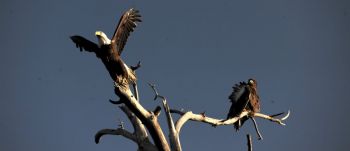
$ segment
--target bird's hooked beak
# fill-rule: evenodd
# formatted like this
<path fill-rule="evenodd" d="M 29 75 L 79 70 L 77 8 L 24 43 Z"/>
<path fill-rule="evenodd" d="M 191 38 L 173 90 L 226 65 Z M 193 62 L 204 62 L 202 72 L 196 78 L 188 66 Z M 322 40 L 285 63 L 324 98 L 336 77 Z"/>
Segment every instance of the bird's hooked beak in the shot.
<path fill-rule="evenodd" d="M 95 34 L 95 36 L 102 36 L 104 33 L 101 31 L 96 31 Z"/>

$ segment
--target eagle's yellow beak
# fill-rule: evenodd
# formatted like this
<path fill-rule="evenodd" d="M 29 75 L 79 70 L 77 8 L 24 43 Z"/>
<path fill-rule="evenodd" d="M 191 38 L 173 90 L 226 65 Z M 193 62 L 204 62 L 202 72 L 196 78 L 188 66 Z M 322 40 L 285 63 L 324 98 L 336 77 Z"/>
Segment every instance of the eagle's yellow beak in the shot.
<path fill-rule="evenodd" d="M 101 36 L 103 32 L 101 31 L 96 31 L 95 34 L 95 36 Z"/>

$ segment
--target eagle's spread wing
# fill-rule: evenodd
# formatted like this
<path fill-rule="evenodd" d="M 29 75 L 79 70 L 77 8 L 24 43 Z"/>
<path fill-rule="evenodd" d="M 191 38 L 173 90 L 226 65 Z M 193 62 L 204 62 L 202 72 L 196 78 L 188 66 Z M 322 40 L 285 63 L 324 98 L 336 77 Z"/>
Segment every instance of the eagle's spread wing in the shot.
<path fill-rule="evenodd" d="M 141 22 L 140 18 L 141 16 L 138 10 L 134 10 L 133 8 L 123 14 L 123 15 L 120 19 L 117 27 L 112 38 L 112 39 L 111 43 L 117 46 L 116 47 L 119 55 L 121 54 L 124 47 L 127 41 L 127 39 L 131 32 L 133 32 L 135 27 L 137 26 L 136 22 Z"/>
<path fill-rule="evenodd" d="M 89 52 L 96 52 L 98 49 L 98 45 L 88 40 L 83 37 L 76 35 L 74 36 L 72 36 L 70 37 L 73 42 L 75 43 L 77 48 L 79 47 L 81 52 L 82 50 L 83 52 L 83 48 L 84 49 Z"/>
<path fill-rule="evenodd" d="M 231 99 L 232 104 L 229 112 L 227 118 L 231 118 L 237 116 L 243 112 L 243 111 L 246 107 L 249 101 L 249 97 L 250 91 L 247 84 L 244 82 L 240 82 L 240 84 L 236 84 L 233 88 L 233 91 L 229 97 L 230 101 Z"/>

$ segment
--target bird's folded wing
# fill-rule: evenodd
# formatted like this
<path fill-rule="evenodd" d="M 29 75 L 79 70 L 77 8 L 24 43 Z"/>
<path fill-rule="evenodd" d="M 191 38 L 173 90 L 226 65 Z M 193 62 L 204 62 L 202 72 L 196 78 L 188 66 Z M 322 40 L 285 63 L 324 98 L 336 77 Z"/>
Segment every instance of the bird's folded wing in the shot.
<path fill-rule="evenodd" d="M 229 97 L 232 103 L 232 105 L 230 109 L 230 116 L 237 116 L 243 112 L 243 111 L 246 107 L 249 101 L 249 96 L 250 92 L 248 87 L 246 83 L 242 82 L 238 85 L 237 83 L 233 88 L 233 91 Z"/>

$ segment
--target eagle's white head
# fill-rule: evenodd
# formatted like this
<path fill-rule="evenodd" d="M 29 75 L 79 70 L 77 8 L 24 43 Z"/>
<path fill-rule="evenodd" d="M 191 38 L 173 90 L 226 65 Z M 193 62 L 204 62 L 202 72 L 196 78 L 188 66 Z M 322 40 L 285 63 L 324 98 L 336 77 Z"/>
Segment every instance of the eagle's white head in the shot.
<path fill-rule="evenodd" d="M 97 36 L 99 44 L 99 46 L 105 45 L 109 45 L 111 42 L 111 40 L 107 37 L 105 33 L 101 31 L 96 31 L 95 34 Z"/>

